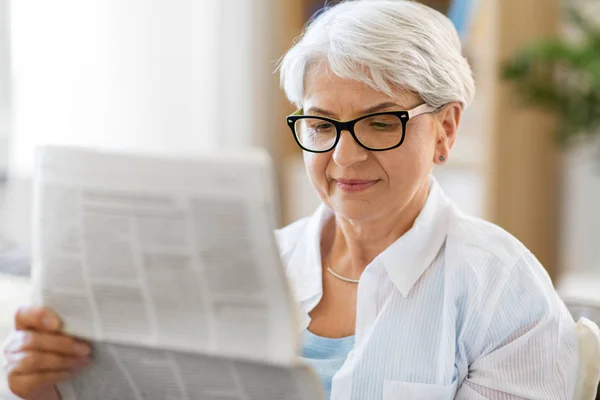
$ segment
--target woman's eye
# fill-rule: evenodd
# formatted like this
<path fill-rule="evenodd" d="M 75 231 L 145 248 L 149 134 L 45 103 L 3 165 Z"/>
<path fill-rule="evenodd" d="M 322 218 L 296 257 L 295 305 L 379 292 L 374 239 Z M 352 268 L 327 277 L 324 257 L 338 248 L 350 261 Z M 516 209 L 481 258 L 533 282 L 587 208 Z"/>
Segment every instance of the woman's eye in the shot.
<path fill-rule="evenodd" d="M 382 122 L 373 122 L 372 125 L 373 126 L 377 128 L 386 128 L 390 126 L 391 124 L 386 123 Z"/>
<path fill-rule="evenodd" d="M 333 128 L 333 125 L 329 123 L 324 123 L 322 124 L 318 124 L 313 127 L 316 131 L 323 132 L 330 130 Z"/>
<path fill-rule="evenodd" d="M 371 128 L 378 130 L 385 130 L 394 129 L 394 128 L 396 124 L 393 123 L 383 122 L 374 121 L 370 123 Z"/>

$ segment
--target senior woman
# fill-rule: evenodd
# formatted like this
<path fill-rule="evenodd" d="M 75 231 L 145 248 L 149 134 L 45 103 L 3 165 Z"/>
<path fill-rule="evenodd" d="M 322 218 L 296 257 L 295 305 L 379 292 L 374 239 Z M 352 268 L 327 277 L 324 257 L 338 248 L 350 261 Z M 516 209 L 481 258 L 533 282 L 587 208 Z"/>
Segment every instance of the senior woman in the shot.
<path fill-rule="evenodd" d="M 290 100 L 301 109 L 286 119 L 303 152 L 308 174 L 323 203 L 315 214 L 276 232 L 281 251 L 295 294 L 305 314 L 302 357 L 314 366 L 332 400 L 409 399 L 571 399 L 574 388 L 578 359 L 578 345 L 574 322 L 555 293 L 546 272 L 532 254 L 511 235 L 492 224 L 464 215 L 453 205 L 430 175 L 432 168 L 449 160 L 463 110 L 471 101 L 475 90 L 471 70 L 462 55 L 457 34 L 448 18 L 418 3 L 400 0 L 344 1 L 319 15 L 281 62 L 282 84 Z M 59 320 L 48 311 L 31 308 L 17 314 L 17 330 L 8 356 L 13 366 L 9 371 L 10 385 L 27 399 L 56 399 L 52 384 L 69 377 L 89 362 L 87 346 L 59 333 Z"/>
<path fill-rule="evenodd" d="M 304 358 L 315 367 L 332 399 L 517 399 L 571 399 L 577 374 L 578 342 L 573 319 L 558 298 L 543 267 L 519 241 L 495 225 L 462 214 L 445 195 L 430 174 L 433 166 L 445 163 L 451 155 L 463 109 L 470 104 L 475 91 L 470 67 L 462 55 L 458 36 L 450 21 L 438 12 L 412 1 L 348 1 L 324 11 L 310 24 L 303 36 L 281 61 L 281 79 L 288 98 L 301 109 L 286 119 L 303 151 L 307 172 L 323 203 L 315 214 L 278 231 L 280 246 L 296 294 L 307 316 L 303 347 Z"/>

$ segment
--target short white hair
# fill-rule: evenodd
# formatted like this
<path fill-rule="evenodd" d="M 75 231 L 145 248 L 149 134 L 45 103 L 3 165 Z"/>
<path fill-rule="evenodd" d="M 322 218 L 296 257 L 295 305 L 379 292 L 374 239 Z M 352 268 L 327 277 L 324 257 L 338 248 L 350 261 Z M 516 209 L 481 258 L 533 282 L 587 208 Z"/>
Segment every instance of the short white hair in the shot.
<path fill-rule="evenodd" d="M 471 68 L 462 53 L 462 46 L 457 32 L 452 23 L 447 17 L 433 9 L 413 1 L 403 0 L 348 0 L 327 8 L 310 22 L 303 33 L 282 59 L 279 66 L 281 85 L 290 101 L 301 108 L 303 103 L 305 74 L 311 64 L 325 61 L 333 73 L 339 77 L 360 81 L 381 92 L 391 95 L 393 86 L 417 93 L 429 106 L 440 107 L 451 102 L 460 102 L 465 109 L 472 102 L 475 92 L 475 85 Z"/>

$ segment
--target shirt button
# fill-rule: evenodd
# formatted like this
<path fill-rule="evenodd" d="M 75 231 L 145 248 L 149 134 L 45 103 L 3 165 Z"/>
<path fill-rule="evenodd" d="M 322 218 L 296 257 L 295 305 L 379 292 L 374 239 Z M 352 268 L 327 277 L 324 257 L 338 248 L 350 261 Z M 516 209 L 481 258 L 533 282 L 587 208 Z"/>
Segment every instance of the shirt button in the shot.
<path fill-rule="evenodd" d="M 354 351 L 353 350 L 349 352 L 347 358 L 347 360 L 351 360 L 352 359 L 354 355 Z"/>

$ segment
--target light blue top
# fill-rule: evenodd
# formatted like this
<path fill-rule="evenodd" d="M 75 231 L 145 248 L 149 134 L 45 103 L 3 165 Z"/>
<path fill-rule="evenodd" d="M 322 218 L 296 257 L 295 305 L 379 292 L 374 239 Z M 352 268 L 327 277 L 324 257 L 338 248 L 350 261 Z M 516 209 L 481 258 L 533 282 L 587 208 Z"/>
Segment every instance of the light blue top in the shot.
<path fill-rule="evenodd" d="M 354 346 L 354 336 L 339 338 L 328 338 L 315 335 L 306 329 L 303 334 L 302 342 L 303 346 L 302 351 L 302 359 L 315 370 L 321 381 L 327 396 L 326 398 L 329 399 L 331 391 L 332 378 L 341 367 L 347 356 Z"/>

